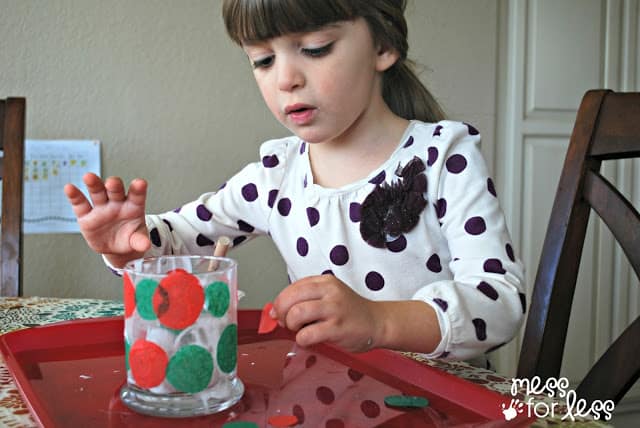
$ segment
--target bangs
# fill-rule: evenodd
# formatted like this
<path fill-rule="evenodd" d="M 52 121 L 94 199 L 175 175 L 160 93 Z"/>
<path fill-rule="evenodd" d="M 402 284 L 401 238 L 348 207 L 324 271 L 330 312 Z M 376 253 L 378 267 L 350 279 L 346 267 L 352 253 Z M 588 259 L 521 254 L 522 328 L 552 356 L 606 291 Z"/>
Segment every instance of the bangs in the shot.
<path fill-rule="evenodd" d="M 358 17 L 353 2 L 340 0 L 225 0 L 223 10 L 223 16 L 228 35 L 237 43 L 262 41 L 290 33 L 313 31 L 333 22 L 352 20 Z"/>

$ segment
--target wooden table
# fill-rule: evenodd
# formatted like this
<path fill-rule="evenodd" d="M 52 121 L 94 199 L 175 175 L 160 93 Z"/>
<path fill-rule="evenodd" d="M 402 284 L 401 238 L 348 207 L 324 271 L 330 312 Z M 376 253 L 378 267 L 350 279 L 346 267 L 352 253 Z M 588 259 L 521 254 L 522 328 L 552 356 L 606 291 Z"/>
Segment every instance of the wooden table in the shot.
<path fill-rule="evenodd" d="M 91 299 L 70 299 L 30 297 L 28 298 L 0 298 L 0 334 L 4 334 L 12 331 L 61 321 L 88 318 L 116 316 L 123 313 L 122 302 Z M 519 394 L 514 397 L 511 394 L 511 380 L 485 369 L 474 367 L 464 362 L 449 362 L 438 360 L 426 360 L 415 354 L 405 354 L 422 363 L 432 366 L 489 389 L 505 395 L 505 402 L 512 398 L 525 402 L 529 397 Z M 22 398 L 4 361 L 0 355 L 0 426 L 13 427 L 30 427 L 36 424 Z M 561 424 L 560 417 L 540 419 L 533 425 L 541 427 Z M 579 426 L 607 426 L 599 422 L 581 422 Z M 549 397 L 543 396 L 534 398 L 539 401 L 549 401 Z"/>

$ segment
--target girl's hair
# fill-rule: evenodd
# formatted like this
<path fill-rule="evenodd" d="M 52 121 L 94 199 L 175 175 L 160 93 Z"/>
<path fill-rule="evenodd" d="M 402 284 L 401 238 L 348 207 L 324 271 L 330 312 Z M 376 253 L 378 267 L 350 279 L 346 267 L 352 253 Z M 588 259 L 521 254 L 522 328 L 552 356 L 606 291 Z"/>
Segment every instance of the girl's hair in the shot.
<path fill-rule="evenodd" d="M 340 21 L 349 21 L 361 17 L 367 22 L 375 44 L 383 49 L 395 49 L 399 55 L 398 61 L 383 73 L 382 90 L 383 98 L 392 111 L 399 116 L 409 120 L 416 119 L 428 122 L 436 122 L 444 118 L 444 113 L 434 97 L 421 82 L 414 71 L 414 63 L 407 58 L 408 44 L 407 37 L 408 31 L 404 13 L 407 0 L 223 0 L 223 16 L 227 31 L 232 40 L 238 44 L 245 42 L 260 41 L 291 33 L 314 31 L 328 24 Z"/>

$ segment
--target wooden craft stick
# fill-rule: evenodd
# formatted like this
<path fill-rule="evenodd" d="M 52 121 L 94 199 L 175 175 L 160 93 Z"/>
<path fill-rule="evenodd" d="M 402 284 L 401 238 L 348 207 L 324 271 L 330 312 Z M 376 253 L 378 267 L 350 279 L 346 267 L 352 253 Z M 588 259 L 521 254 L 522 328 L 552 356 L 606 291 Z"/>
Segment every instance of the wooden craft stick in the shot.
<path fill-rule="evenodd" d="M 214 248 L 213 257 L 225 257 L 229 246 L 231 243 L 231 239 L 225 236 L 220 236 L 217 241 Z M 219 264 L 217 260 L 211 260 L 208 267 L 210 271 L 217 269 Z"/>

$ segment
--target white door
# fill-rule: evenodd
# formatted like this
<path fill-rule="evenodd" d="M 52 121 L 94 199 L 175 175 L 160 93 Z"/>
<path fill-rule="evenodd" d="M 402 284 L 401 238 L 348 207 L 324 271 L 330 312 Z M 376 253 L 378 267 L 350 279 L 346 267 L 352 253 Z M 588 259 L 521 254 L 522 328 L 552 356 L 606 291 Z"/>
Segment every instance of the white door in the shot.
<path fill-rule="evenodd" d="M 514 240 L 527 269 L 528 297 L 531 292 L 552 204 L 578 105 L 585 91 L 592 88 L 606 88 L 621 91 L 640 91 L 640 17 L 638 0 L 500 0 L 497 145 L 496 150 L 496 175 L 497 185 Z M 640 289 L 633 272 L 603 223 L 591 220 L 575 295 L 561 375 L 573 381 L 580 379 L 606 346 L 640 313 Z M 604 173 L 613 181 L 619 183 L 636 207 L 640 206 L 640 163 L 636 161 L 604 162 Z M 499 352 L 497 359 L 498 370 L 505 374 L 514 375 L 520 339 Z M 640 409 L 640 388 L 637 384 L 616 410 L 618 415 Z"/>

